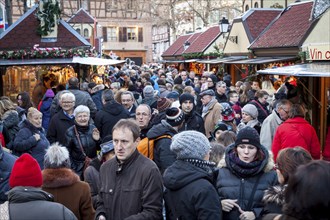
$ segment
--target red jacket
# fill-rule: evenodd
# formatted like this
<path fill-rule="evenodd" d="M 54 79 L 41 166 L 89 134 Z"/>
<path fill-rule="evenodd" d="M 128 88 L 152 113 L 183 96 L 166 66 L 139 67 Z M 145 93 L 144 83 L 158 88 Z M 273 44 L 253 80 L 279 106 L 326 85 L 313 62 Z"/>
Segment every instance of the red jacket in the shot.
<path fill-rule="evenodd" d="M 324 161 L 325 160 L 330 161 L 330 124 L 328 127 L 328 131 L 326 137 L 325 144 L 323 149 L 323 153 L 322 153 Z"/>
<path fill-rule="evenodd" d="M 279 150 L 290 147 L 292 148 L 298 146 L 302 147 L 308 151 L 314 159 L 320 159 L 321 150 L 320 143 L 314 128 L 302 117 L 296 117 L 287 120 L 277 128 L 274 138 L 272 146 L 272 150 L 274 155 L 274 160 L 276 160 Z"/>

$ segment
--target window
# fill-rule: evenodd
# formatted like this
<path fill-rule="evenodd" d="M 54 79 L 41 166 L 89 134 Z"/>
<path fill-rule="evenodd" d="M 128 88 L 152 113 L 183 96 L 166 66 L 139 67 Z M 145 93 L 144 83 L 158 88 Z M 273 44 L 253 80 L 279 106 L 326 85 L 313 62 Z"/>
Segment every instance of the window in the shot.
<path fill-rule="evenodd" d="M 245 11 L 248 11 L 249 9 L 249 5 L 246 5 L 245 7 Z"/>
<path fill-rule="evenodd" d="M 130 41 L 136 41 L 136 28 L 132 27 L 127 27 L 127 40 Z"/>
<path fill-rule="evenodd" d="M 84 30 L 84 36 L 85 38 L 89 38 L 89 31 L 86 27 Z"/>
<path fill-rule="evenodd" d="M 117 36 L 116 27 L 108 27 L 107 30 L 107 40 L 110 41 L 117 41 Z"/>
<path fill-rule="evenodd" d="M 80 34 L 81 34 L 80 29 L 81 28 L 77 28 L 76 31 Z"/>
<path fill-rule="evenodd" d="M 127 9 L 129 10 L 133 10 L 133 0 L 127 0 Z"/>
<path fill-rule="evenodd" d="M 258 2 L 255 2 L 254 7 L 254 8 L 258 8 Z"/>

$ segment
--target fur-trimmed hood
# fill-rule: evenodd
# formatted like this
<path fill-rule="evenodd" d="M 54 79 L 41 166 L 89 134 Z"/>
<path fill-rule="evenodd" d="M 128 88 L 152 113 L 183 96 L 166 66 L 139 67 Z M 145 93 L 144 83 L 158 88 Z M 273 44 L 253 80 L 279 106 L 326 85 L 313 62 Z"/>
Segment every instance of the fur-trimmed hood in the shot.
<path fill-rule="evenodd" d="M 288 185 L 281 186 L 283 185 L 276 185 L 271 187 L 266 190 L 265 191 L 262 201 L 265 203 L 274 203 L 281 206 L 283 205 L 285 201 L 284 196 L 284 192 L 287 186 Z"/>
<path fill-rule="evenodd" d="M 3 120 L 4 124 L 7 128 L 10 128 L 14 126 L 19 124 L 19 116 L 17 111 L 15 110 L 9 110 L 7 111 L 3 114 L 3 115 L 1 119 Z"/>
<path fill-rule="evenodd" d="M 72 171 L 72 170 L 68 168 L 48 169 L 49 168 L 42 170 L 43 182 L 43 186 L 41 187 L 50 188 L 56 188 L 61 187 L 70 186 L 76 183 L 80 180 L 79 176 Z"/>

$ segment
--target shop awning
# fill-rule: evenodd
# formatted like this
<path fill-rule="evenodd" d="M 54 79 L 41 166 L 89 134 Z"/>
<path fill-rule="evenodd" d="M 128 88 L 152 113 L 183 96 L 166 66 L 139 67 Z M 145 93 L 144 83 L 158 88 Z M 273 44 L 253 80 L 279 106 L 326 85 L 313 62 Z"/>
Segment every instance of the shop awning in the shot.
<path fill-rule="evenodd" d="M 72 58 L 65 58 L 61 59 L 32 59 L 14 60 L 0 60 L 0 66 L 7 66 L 32 65 L 47 65 L 66 64 L 71 64 L 72 62 Z"/>
<path fill-rule="evenodd" d="M 257 71 L 258 74 L 262 74 L 283 75 L 295 76 L 314 77 L 330 77 L 330 62 L 318 62 L 316 63 L 311 63 L 303 64 L 288 66 L 262 70 Z"/>
<path fill-rule="evenodd" d="M 159 62 L 164 63 L 187 63 L 194 62 L 198 62 L 198 59 L 191 59 L 187 60 L 162 60 Z"/>
<path fill-rule="evenodd" d="M 219 59 L 202 60 L 197 61 L 198 63 L 213 64 L 219 64 L 223 63 L 227 61 L 231 61 L 240 60 L 246 59 L 246 56 L 229 56 L 231 57 L 226 57 Z"/>
<path fill-rule="evenodd" d="M 91 57 L 73 57 L 72 62 L 73 63 L 77 63 L 89 65 L 113 65 L 120 64 L 126 62 L 126 60 L 117 60 L 107 59 Z"/>
<path fill-rule="evenodd" d="M 276 62 L 282 61 L 293 60 L 297 58 L 295 56 L 291 56 L 289 57 L 259 57 L 251 59 L 233 60 L 226 61 L 223 63 L 230 64 L 262 64 Z"/>

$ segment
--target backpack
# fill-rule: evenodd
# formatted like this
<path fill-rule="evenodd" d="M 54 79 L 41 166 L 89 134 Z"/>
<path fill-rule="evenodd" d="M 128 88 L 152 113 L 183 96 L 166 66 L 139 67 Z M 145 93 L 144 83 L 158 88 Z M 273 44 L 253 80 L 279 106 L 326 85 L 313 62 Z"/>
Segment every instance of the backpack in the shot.
<path fill-rule="evenodd" d="M 167 138 L 171 139 L 173 137 L 169 135 L 163 135 L 154 139 L 150 139 L 147 137 L 143 138 L 139 143 L 137 147 L 138 151 L 143 155 L 147 157 L 152 160 L 153 160 L 154 156 L 154 149 L 155 141 L 159 140 L 163 138 Z"/>

